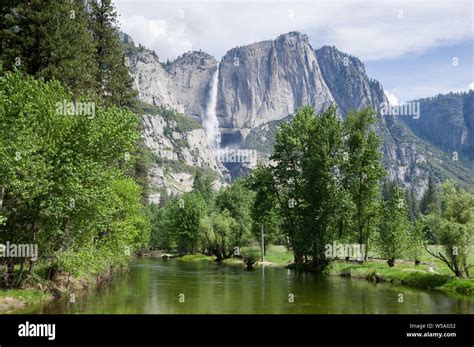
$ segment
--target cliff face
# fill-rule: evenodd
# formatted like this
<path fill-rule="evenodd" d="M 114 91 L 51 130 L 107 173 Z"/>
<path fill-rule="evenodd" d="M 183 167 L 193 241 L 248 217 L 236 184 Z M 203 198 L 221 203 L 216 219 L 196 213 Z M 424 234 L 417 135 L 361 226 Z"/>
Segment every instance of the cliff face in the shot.
<path fill-rule="evenodd" d="M 365 71 L 365 66 L 359 59 L 339 51 L 334 47 L 325 46 L 315 51 L 323 77 L 331 92 L 342 115 L 344 115 L 352 109 L 360 109 L 367 106 L 378 108 L 381 103 L 388 101 L 384 94 L 383 88 L 378 81 L 370 80 Z"/>
<path fill-rule="evenodd" d="M 416 100 L 414 101 L 420 103 L 420 120 L 415 120 L 408 118 L 403 120 L 417 136 L 425 140 L 431 144 L 449 152 L 457 152 L 460 157 L 462 156 L 467 159 L 474 159 L 474 90 L 466 93 L 441 95 L 431 98 Z"/>
<path fill-rule="evenodd" d="M 293 32 L 279 36 L 275 41 L 266 41 L 232 49 L 225 54 L 220 65 L 217 111 L 221 127 L 230 128 L 252 128 L 268 122 L 285 117 L 296 109 L 308 104 L 313 105 L 318 112 L 331 104 L 334 100 L 322 77 L 315 51 L 310 46 L 307 36 Z"/>
<path fill-rule="evenodd" d="M 450 112 L 443 111 L 443 103 L 423 102 L 420 118 L 381 115 L 380 106 L 388 102 L 381 84 L 367 76 L 363 63 L 358 59 L 327 46 L 314 50 L 309 43 L 306 35 L 291 32 L 270 40 L 231 49 L 224 56 L 219 64 L 216 59 L 203 52 L 188 52 L 171 63 L 162 64 L 153 52 L 143 50 L 131 56 L 130 61 L 140 99 L 151 104 L 165 106 L 190 116 L 202 124 L 207 110 L 213 76 L 218 67 L 217 101 L 215 107 L 222 137 L 222 146 L 242 147 L 258 150 L 259 159 L 267 157 L 271 149 L 275 129 L 279 122 L 290 118 L 296 109 L 307 104 L 314 106 L 316 113 L 335 103 L 342 118 L 350 110 L 371 106 L 378 112 L 379 121 L 374 128 L 383 139 L 384 162 L 390 177 L 411 188 L 419 195 L 424 192 L 429 174 L 441 179 L 454 177 L 469 184 L 474 180 L 472 173 L 460 160 L 454 163 L 446 149 L 470 146 L 474 143 L 472 93 L 461 102 L 455 98 L 450 103 Z M 242 170 L 233 163 L 228 169 L 235 173 L 248 171 Z M 202 149 L 199 155 L 212 156 L 207 149 Z"/>
<path fill-rule="evenodd" d="M 180 109 L 180 105 L 176 96 L 171 87 L 171 81 L 167 72 L 159 61 L 157 56 L 148 50 L 145 50 L 131 57 L 130 62 L 132 74 L 134 78 L 134 87 L 138 92 L 139 99 L 147 103 L 154 105 L 161 105 L 168 108 L 178 110 Z"/>
<path fill-rule="evenodd" d="M 182 111 L 198 120 L 205 114 L 207 107 L 207 103 L 210 90 L 210 85 L 212 77 L 217 67 L 217 60 L 208 54 L 201 52 L 194 52 L 190 53 L 186 53 L 170 63 L 163 66 L 168 74 L 168 89 L 176 98 L 181 106 Z"/>
<path fill-rule="evenodd" d="M 426 159 L 422 152 L 418 149 L 415 143 L 415 138 L 411 131 L 404 126 L 399 117 L 381 114 L 381 107 L 389 102 L 379 81 L 369 79 L 366 73 L 364 64 L 357 58 L 339 51 L 334 47 L 324 46 L 316 51 L 323 77 L 330 90 L 343 117 L 352 109 L 361 109 L 369 106 L 376 110 L 378 115 L 378 121 L 375 126 L 375 130 L 383 138 L 382 150 L 384 157 L 384 162 L 390 179 L 400 182 L 413 189 L 420 196 L 426 188 L 429 172 L 419 167 L 419 163 L 426 163 Z"/>
<path fill-rule="evenodd" d="M 176 114 L 166 117 L 158 111 L 141 115 L 143 127 L 142 131 L 144 142 L 153 157 L 153 164 L 149 173 L 150 185 L 152 189 L 149 198 L 149 202 L 158 204 L 162 195 L 175 195 L 181 192 L 191 191 L 194 179 L 194 175 L 198 171 L 214 178 L 214 185 L 217 189 L 223 184 L 224 178 L 222 174 L 223 168 L 212 153 L 207 143 L 205 132 L 197 123 L 182 124 L 183 118 Z"/>

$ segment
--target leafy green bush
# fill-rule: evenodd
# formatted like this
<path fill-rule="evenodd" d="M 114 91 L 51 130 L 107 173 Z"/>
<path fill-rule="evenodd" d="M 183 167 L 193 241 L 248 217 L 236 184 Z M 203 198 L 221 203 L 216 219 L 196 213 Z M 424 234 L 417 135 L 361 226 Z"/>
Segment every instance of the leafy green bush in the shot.
<path fill-rule="evenodd" d="M 106 108 L 96 107 L 94 114 L 65 114 L 57 105 L 72 104 L 71 95 L 57 82 L 42 82 L 20 73 L 7 73 L 0 77 L 0 185 L 4 190 L 2 217 L 7 219 L 0 227 L 0 242 L 25 243 L 38 244 L 40 261 L 46 262 L 57 271 L 80 273 L 95 272 L 117 263 L 121 263 L 137 249 L 144 247 L 148 241 L 149 226 L 141 207 L 140 187 L 131 179 L 125 177 L 125 173 L 132 167 L 139 137 L 139 122 L 132 112 L 115 107 Z M 2 265 L 22 264 L 30 260 L 24 258 L 1 258 Z M 80 99 L 73 102 L 91 102 L 86 99 Z"/>

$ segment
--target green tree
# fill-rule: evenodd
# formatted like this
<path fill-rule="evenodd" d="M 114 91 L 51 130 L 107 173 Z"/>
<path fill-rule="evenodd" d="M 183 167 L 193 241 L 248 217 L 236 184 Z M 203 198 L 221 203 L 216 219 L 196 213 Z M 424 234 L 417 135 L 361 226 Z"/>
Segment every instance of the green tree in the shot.
<path fill-rule="evenodd" d="M 212 183 L 213 185 L 213 178 L 209 176 L 204 176 L 201 172 L 197 171 L 194 177 L 193 185 L 192 190 L 202 195 L 203 199 L 211 209 L 214 198 L 214 193 Z"/>
<path fill-rule="evenodd" d="M 429 214 L 433 212 L 436 212 L 438 208 L 438 200 L 436 184 L 432 176 L 429 176 L 427 189 L 423 195 L 420 201 L 420 212 L 425 215 Z"/>
<path fill-rule="evenodd" d="M 301 263 L 310 252 L 310 240 L 306 231 L 303 218 L 303 197 L 302 186 L 304 178 L 301 168 L 302 164 L 304 143 L 303 136 L 308 137 L 308 129 L 314 117 L 314 112 L 312 108 L 306 107 L 297 112 L 291 123 L 282 123 L 277 130 L 275 137 L 274 152 L 270 159 L 275 163 L 270 168 L 273 179 L 272 184 L 274 193 L 281 211 L 282 221 L 282 229 L 288 237 L 290 247 L 293 251 L 295 258 L 295 262 Z"/>
<path fill-rule="evenodd" d="M 391 195 L 393 190 L 393 187 L 397 185 L 398 184 L 394 181 L 387 178 L 387 179 L 384 180 L 382 186 L 382 199 L 386 201 L 391 199 Z"/>
<path fill-rule="evenodd" d="M 176 248 L 176 240 L 173 225 L 172 205 L 169 201 L 167 204 L 160 208 L 154 204 L 150 204 L 149 210 L 151 227 L 150 246 L 155 249 L 161 249 L 171 251 Z"/>
<path fill-rule="evenodd" d="M 0 228 L 0 241 L 38 244 L 41 258 L 50 266 L 50 278 L 59 271 L 86 271 L 84 257 L 95 254 L 95 262 L 90 264 L 90 271 L 108 267 L 125 259 L 118 255 L 112 255 L 112 248 L 123 255 L 125 245 L 129 254 L 145 245 L 149 228 L 136 197 L 140 195 L 140 190 L 132 180 L 125 178 L 125 173 L 133 164 L 136 145 L 139 138 L 138 121 L 132 113 L 116 108 L 97 108 L 94 119 L 84 115 L 65 115 L 57 110 L 57 103 L 72 102 L 72 97 L 57 81 L 46 83 L 18 73 L 6 73 L 0 79 L 0 159 L 0 189 L 3 193 L 1 215 L 6 221 Z M 20 264 L 22 275 L 23 267 L 28 261 L 30 275 L 34 264 L 26 259 L 7 258 L 2 260 L 8 268 L 7 285 L 12 285 L 12 271 L 15 264 Z M 100 253 L 98 248 L 109 251 Z"/>
<path fill-rule="evenodd" d="M 94 61 L 95 49 L 92 35 L 89 29 L 89 20 L 82 1 L 69 1 L 65 0 L 53 1 L 33 0 L 3 9 L 0 28 L 0 40 L 2 49 L 0 51 L 0 63 L 6 71 L 16 69 L 46 80 L 56 79 L 76 95 L 93 94 L 96 89 L 95 75 L 98 67 Z"/>
<path fill-rule="evenodd" d="M 201 220 L 207 213 L 207 207 L 203 197 L 199 194 L 193 193 L 184 193 L 179 197 L 175 199 L 171 202 L 171 214 L 173 219 L 172 226 L 179 254 L 182 255 L 188 253 L 194 254 L 199 246 L 200 234 L 200 224 Z"/>
<path fill-rule="evenodd" d="M 264 256 L 266 252 L 267 245 L 277 242 L 283 242 L 283 236 L 281 232 L 280 226 L 282 222 L 279 213 L 281 207 L 278 204 L 274 189 L 275 183 L 269 167 L 259 166 L 246 178 L 245 183 L 248 188 L 256 193 L 251 209 L 252 225 L 252 231 L 256 240 L 259 242 L 261 241 L 261 230 L 262 224 L 264 229 Z"/>
<path fill-rule="evenodd" d="M 420 213 L 419 208 L 419 204 L 415 194 L 413 190 L 407 189 L 405 192 L 410 222 L 414 223 L 419 217 Z"/>
<path fill-rule="evenodd" d="M 426 221 L 424 218 L 420 218 L 410 224 L 407 246 L 408 254 L 415 262 L 415 266 L 419 264 L 426 245 L 426 229 L 427 231 Z"/>
<path fill-rule="evenodd" d="M 90 2 L 91 14 L 91 27 L 94 38 L 96 53 L 95 58 L 98 67 L 97 72 L 96 79 L 98 87 L 97 93 L 107 104 L 111 104 L 123 106 L 132 106 L 136 95 L 132 88 L 133 81 L 126 63 L 126 58 L 119 36 L 117 17 L 116 11 L 111 0 L 99 0 Z"/>
<path fill-rule="evenodd" d="M 365 259 L 369 250 L 369 243 L 371 233 L 375 230 L 378 221 L 380 206 L 380 181 L 386 174 L 381 161 L 382 155 L 380 150 L 381 142 L 380 138 L 371 127 L 376 121 L 373 110 L 369 109 L 365 109 L 358 112 L 353 111 L 349 113 L 344 123 L 345 149 L 346 153 L 342 167 L 344 186 L 349 191 L 354 208 L 354 212 L 351 225 L 355 230 L 357 234 L 357 242 L 365 247 Z"/>
<path fill-rule="evenodd" d="M 217 195 L 215 204 L 217 212 L 223 212 L 227 210 L 232 218 L 239 224 L 239 230 L 235 246 L 242 246 L 248 243 L 251 237 L 251 228 L 252 224 L 251 211 L 251 207 L 253 203 L 254 193 L 245 187 L 244 181 L 236 180 L 232 185 L 221 190 Z"/>
<path fill-rule="evenodd" d="M 409 225 L 407 208 L 404 193 L 398 186 L 394 186 L 391 193 L 391 199 L 383 202 L 383 213 L 381 222 L 379 226 L 377 241 L 377 247 L 382 257 L 386 258 L 389 266 L 392 267 L 395 265 L 396 259 L 400 259 L 404 254 L 407 246 Z"/>
<path fill-rule="evenodd" d="M 428 224 L 431 230 L 442 245 L 443 251 L 426 249 L 431 255 L 444 262 L 457 277 L 461 278 L 465 278 L 469 277 L 469 270 L 472 266 L 468 261 L 474 237 L 474 196 L 459 187 L 452 181 L 447 181 L 442 184 L 440 197 L 441 207 L 439 211 L 432 212 L 428 217 Z"/>
<path fill-rule="evenodd" d="M 239 232 L 240 227 L 236 220 L 230 215 L 229 211 L 225 210 L 221 212 L 212 214 L 208 217 L 203 218 L 201 222 L 201 230 L 204 237 L 205 246 L 212 254 L 216 256 L 216 261 L 220 262 L 225 259 L 229 258 L 234 255 L 237 245 L 241 243 Z"/>
<path fill-rule="evenodd" d="M 325 252 L 325 244 L 333 238 L 340 221 L 339 217 L 347 214 L 350 209 L 350 202 L 342 184 L 340 165 L 342 154 L 342 124 L 337 115 L 335 108 L 331 107 L 325 112 L 318 116 L 314 116 L 314 110 L 310 107 L 304 107 L 297 112 L 291 123 L 283 123 L 277 131 L 275 140 L 274 153 L 271 158 L 276 164 L 271 169 L 274 180 L 274 192 L 281 210 L 282 226 L 288 236 L 291 247 L 295 254 L 295 261 L 300 262 L 309 255 L 312 259 L 314 268 L 322 266 L 326 263 Z"/>
<path fill-rule="evenodd" d="M 303 204 L 301 208 L 303 213 L 307 232 L 311 243 L 311 253 L 314 268 L 326 265 L 325 245 L 333 240 L 336 234 L 336 229 L 339 225 L 339 216 L 347 217 L 347 212 L 351 210 L 351 206 L 349 196 L 343 186 L 343 174 L 340 169 L 343 156 L 343 146 L 342 123 L 334 107 L 330 107 L 328 110 L 316 117 L 309 118 L 309 131 L 302 136 L 305 141 L 303 149 L 302 170 L 304 178 L 302 185 Z"/>

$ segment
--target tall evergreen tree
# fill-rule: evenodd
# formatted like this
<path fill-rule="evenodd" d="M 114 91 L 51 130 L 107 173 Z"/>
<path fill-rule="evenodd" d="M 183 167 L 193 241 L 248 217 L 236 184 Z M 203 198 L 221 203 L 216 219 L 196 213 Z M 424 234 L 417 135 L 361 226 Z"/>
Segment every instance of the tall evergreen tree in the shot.
<path fill-rule="evenodd" d="M 438 201 L 436 185 L 432 176 L 429 176 L 427 189 L 421 199 L 420 204 L 420 212 L 425 215 L 429 214 L 438 210 Z"/>
<path fill-rule="evenodd" d="M 92 35 L 88 28 L 89 23 L 88 16 L 82 3 L 78 1 L 59 0 L 55 1 L 33 0 L 9 8 L 3 7 L 0 31 L 0 38 L 1 44 L 0 59 L 3 69 L 9 70 L 18 69 L 27 73 L 46 80 L 56 79 L 76 95 L 85 94 L 90 94 L 96 90 L 95 84 L 96 68 L 94 60 L 95 49 Z"/>
<path fill-rule="evenodd" d="M 415 194 L 413 190 L 407 189 L 405 191 L 406 200 L 407 204 L 408 214 L 410 222 L 414 222 L 418 217 L 419 213 L 419 204 Z"/>
<path fill-rule="evenodd" d="M 397 185 L 398 184 L 394 181 L 388 178 L 383 181 L 382 190 L 382 199 L 385 200 L 390 200 L 393 189 L 393 187 Z"/>
<path fill-rule="evenodd" d="M 213 200 L 214 196 L 213 185 L 212 187 L 213 181 L 212 177 L 208 176 L 204 176 L 200 171 L 197 171 L 194 178 L 192 189 L 193 191 L 201 194 L 204 200 L 209 207 L 212 207 Z"/>
<path fill-rule="evenodd" d="M 133 81 L 126 63 L 126 59 L 118 33 L 117 15 L 111 0 L 98 0 L 90 3 L 91 11 L 91 26 L 94 37 L 96 52 L 96 59 L 98 66 L 98 71 L 96 77 L 98 88 L 98 95 L 108 104 L 113 104 L 123 106 L 130 106 L 133 102 L 136 93 L 132 90 Z"/>

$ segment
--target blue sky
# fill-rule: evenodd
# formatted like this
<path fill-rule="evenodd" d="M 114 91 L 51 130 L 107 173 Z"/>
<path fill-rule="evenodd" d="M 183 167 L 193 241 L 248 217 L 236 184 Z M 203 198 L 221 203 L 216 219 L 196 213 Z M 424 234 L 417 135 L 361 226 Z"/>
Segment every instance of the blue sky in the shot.
<path fill-rule="evenodd" d="M 396 58 L 375 60 L 366 62 L 366 70 L 369 76 L 383 82 L 384 89 L 389 93 L 394 94 L 401 101 L 407 101 L 420 97 L 433 96 L 439 93 L 443 94 L 452 91 L 464 91 L 473 81 L 473 58 L 472 43 L 467 40 L 461 43 L 433 48 L 417 54 L 407 54 Z M 457 65 L 453 64 L 457 61 Z"/>
<path fill-rule="evenodd" d="M 307 34 L 313 47 L 317 48 L 323 45 L 334 45 L 341 51 L 354 55 L 364 62 L 369 77 L 377 79 L 382 83 L 386 91 L 402 102 L 417 98 L 430 96 L 451 91 L 462 91 L 474 86 L 473 55 L 474 2 L 470 0 L 304 0 L 289 1 L 269 0 L 115 0 L 122 29 L 132 36 L 134 40 L 156 51 L 161 60 L 172 59 L 189 50 L 203 50 L 219 59 L 232 47 L 275 38 L 280 34 L 295 30 Z M 457 66 L 453 66 L 454 58 L 457 58 Z"/>

